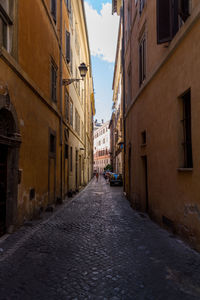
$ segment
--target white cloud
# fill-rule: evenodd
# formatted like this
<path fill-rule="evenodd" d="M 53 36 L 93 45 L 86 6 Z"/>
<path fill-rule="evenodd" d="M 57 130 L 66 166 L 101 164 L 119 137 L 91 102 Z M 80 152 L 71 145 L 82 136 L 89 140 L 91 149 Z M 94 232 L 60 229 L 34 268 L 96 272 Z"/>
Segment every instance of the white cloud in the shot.
<path fill-rule="evenodd" d="M 110 3 L 103 4 L 99 14 L 90 4 L 85 1 L 85 6 L 87 22 L 89 38 L 90 48 L 92 56 L 97 56 L 106 61 L 110 62 L 114 62 L 115 60 L 116 47 L 118 30 L 119 21 L 119 17 L 115 15 L 113 16 L 111 12 L 112 11 L 112 7 Z"/>

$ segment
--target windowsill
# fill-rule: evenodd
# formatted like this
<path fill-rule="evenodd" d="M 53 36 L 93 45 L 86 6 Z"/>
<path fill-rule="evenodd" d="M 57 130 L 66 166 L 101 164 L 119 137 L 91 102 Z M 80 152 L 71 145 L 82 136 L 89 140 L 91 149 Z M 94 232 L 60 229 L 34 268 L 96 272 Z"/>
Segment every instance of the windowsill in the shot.
<path fill-rule="evenodd" d="M 177 171 L 180 172 L 192 172 L 193 170 L 193 168 L 178 168 Z"/>

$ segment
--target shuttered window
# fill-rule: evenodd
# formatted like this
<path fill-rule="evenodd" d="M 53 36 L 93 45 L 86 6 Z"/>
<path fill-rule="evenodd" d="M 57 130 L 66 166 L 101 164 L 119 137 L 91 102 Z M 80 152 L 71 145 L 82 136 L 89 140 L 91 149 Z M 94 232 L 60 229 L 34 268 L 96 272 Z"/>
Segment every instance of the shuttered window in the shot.
<path fill-rule="evenodd" d="M 178 6 L 179 14 L 183 21 L 185 22 L 188 17 L 189 17 L 190 13 L 190 5 L 189 0 L 179 0 L 178 2 Z"/>
<path fill-rule="evenodd" d="M 66 5 L 69 13 L 71 12 L 71 0 L 65 0 Z"/>
<path fill-rule="evenodd" d="M 67 91 L 65 91 L 65 117 L 68 123 L 69 119 L 69 95 Z"/>
<path fill-rule="evenodd" d="M 141 85 L 144 80 L 145 80 L 146 76 L 146 39 L 145 35 L 144 35 L 141 40 L 139 46 L 139 84 Z"/>
<path fill-rule="evenodd" d="M 182 98 L 183 114 L 183 119 L 181 120 L 183 127 L 183 143 L 182 143 L 184 150 L 184 167 L 187 168 L 191 168 L 193 167 L 192 148 L 191 126 L 191 92 L 190 90 L 184 94 L 181 98 Z"/>
<path fill-rule="evenodd" d="M 50 132 L 49 143 L 49 150 L 51 154 L 55 154 L 56 152 L 56 138 L 55 134 L 51 133 Z"/>
<path fill-rule="evenodd" d="M 172 12 L 171 14 L 172 8 L 172 0 L 157 0 L 157 43 L 159 44 L 167 42 L 171 40 L 172 38 Z"/>
<path fill-rule="evenodd" d="M 55 23 L 56 23 L 56 13 L 57 9 L 56 4 L 56 0 L 51 0 L 51 14 Z"/>
<path fill-rule="evenodd" d="M 68 64 L 70 61 L 70 48 L 71 50 L 70 45 L 70 34 L 67 30 L 66 33 L 66 60 Z"/>
<path fill-rule="evenodd" d="M 51 66 L 51 98 L 53 102 L 56 102 L 57 100 L 57 67 L 54 61 L 52 61 Z"/>
<path fill-rule="evenodd" d="M 7 25 L 1 17 L 0 18 L 0 45 L 2 45 L 6 50 L 7 48 Z"/>
<path fill-rule="evenodd" d="M 160 44 L 171 41 L 179 29 L 180 25 L 180 21 L 179 18 L 184 22 L 185 22 L 189 15 L 189 0 L 157 0 L 157 43 Z"/>
<path fill-rule="evenodd" d="M 11 35 L 10 37 L 11 31 L 9 29 L 13 23 L 11 16 L 11 11 L 14 9 L 10 9 L 13 5 L 12 3 L 10 4 L 9 1 L 3 0 L 5 1 L 0 1 L 0 46 L 3 46 L 7 51 L 12 50 L 10 49 L 9 48 L 9 42 L 11 39 Z M 12 6 L 11 5 L 12 4 Z"/>
<path fill-rule="evenodd" d="M 142 13 L 143 9 L 145 5 L 146 0 L 140 0 L 139 10 L 140 16 Z"/>
<path fill-rule="evenodd" d="M 70 169 L 71 173 L 73 169 L 73 150 L 71 146 L 70 148 Z"/>
<path fill-rule="evenodd" d="M 70 124 L 73 128 L 73 103 L 70 99 Z"/>

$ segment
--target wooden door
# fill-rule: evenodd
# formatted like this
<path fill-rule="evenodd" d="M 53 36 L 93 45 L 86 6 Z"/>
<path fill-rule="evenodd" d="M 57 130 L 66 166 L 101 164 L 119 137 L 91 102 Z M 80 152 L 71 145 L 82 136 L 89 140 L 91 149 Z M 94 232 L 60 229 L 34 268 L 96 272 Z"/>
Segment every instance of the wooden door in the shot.
<path fill-rule="evenodd" d="M 143 175 L 142 173 L 142 191 L 143 197 L 142 195 L 144 206 L 145 204 L 145 209 L 147 213 L 149 209 L 149 205 L 148 190 L 148 171 L 147 156 L 143 156 L 142 159 L 143 170 L 142 171 Z"/>
<path fill-rule="evenodd" d="M 0 236 L 3 235 L 6 231 L 6 208 L 7 190 L 7 156 L 8 150 L 6 146 L 2 145 L 0 145 Z"/>

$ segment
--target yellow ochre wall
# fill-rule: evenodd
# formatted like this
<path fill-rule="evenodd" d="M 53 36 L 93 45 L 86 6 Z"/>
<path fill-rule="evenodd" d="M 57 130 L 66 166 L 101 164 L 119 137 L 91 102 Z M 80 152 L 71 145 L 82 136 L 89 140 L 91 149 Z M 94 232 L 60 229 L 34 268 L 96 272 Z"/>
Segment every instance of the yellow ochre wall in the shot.
<path fill-rule="evenodd" d="M 163 223 L 163 216 L 167 218 L 172 222 L 174 231 L 187 239 L 195 248 L 200 249 L 200 184 L 200 160 L 199 156 L 200 150 L 199 127 L 200 104 L 199 100 L 200 90 L 199 80 L 200 68 L 200 58 L 199 54 L 200 46 L 200 19 L 195 17 L 200 11 L 200 7 L 198 1 L 193 1 L 192 12 L 186 23 L 183 25 L 169 45 L 156 45 L 155 1 L 148 1 L 144 14 L 132 30 L 132 41 L 130 40 L 126 50 L 126 70 L 131 60 L 133 68 L 132 87 L 132 102 L 127 105 L 126 114 L 126 191 L 129 198 L 135 207 L 145 211 L 146 207 L 144 188 L 144 173 L 142 165 L 142 156 L 147 155 L 148 181 L 148 198 L 150 215 L 160 223 Z M 183 163 L 182 152 L 182 109 L 180 96 L 190 88 L 191 90 L 191 106 L 193 169 L 189 170 L 180 169 Z M 138 41 L 133 36 L 138 37 L 145 22 L 147 38 L 147 78 L 140 89 L 138 82 Z M 147 139 L 147 145 L 142 145 L 141 133 L 146 129 Z M 131 148 L 131 163 L 129 159 L 129 148 Z M 131 165 L 131 173 L 129 177 L 130 163 Z"/>

